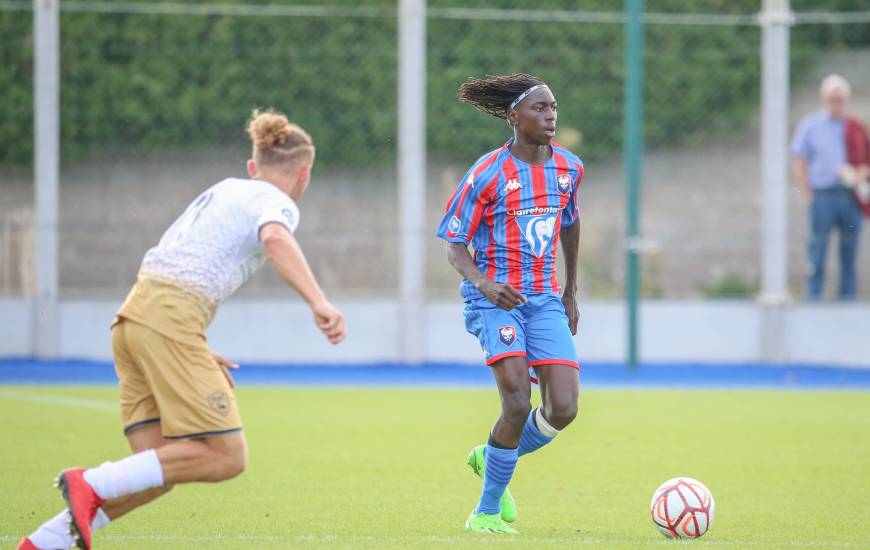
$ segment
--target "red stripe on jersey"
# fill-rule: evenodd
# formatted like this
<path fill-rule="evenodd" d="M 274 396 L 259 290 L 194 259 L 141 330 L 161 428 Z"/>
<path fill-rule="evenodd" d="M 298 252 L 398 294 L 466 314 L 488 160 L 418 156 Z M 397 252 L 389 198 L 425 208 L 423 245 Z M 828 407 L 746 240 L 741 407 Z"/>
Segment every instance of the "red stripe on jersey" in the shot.
<path fill-rule="evenodd" d="M 575 163 L 574 165 L 575 167 L 578 171 L 578 176 L 576 180 L 576 187 L 580 187 L 582 181 L 585 174 L 585 169 L 583 165 L 579 163 Z"/>
<path fill-rule="evenodd" d="M 549 282 L 552 292 L 556 293 L 560 293 L 560 284 L 557 277 L 557 272 L 556 261 L 559 242 L 559 237 L 561 226 L 561 221 L 562 213 L 561 211 L 557 216 L 555 224 L 555 236 L 553 240 L 553 247 L 552 251 L 553 259 L 553 267 Z"/>
<path fill-rule="evenodd" d="M 487 250 L 487 265 L 485 275 L 488 278 L 494 280 L 494 269 L 495 269 L 493 257 L 495 243 L 492 220 L 492 209 L 497 190 L 498 174 L 497 172 L 481 192 L 481 197 L 486 197 L 486 201 L 477 205 L 473 215 L 472 227 L 475 232 L 482 218 L 485 218 L 490 228 L 490 241 Z"/>
<path fill-rule="evenodd" d="M 561 226 L 562 211 L 560 210 L 556 220 L 556 231 L 553 243 L 553 271 L 550 278 L 550 283 L 552 291 L 556 293 L 560 293 L 560 285 L 557 277 L 556 260 L 556 254 L 558 249 Z M 559 175 L 569 175 L 570 167 L 566 158 L 559 154 L 554 149 L 553 159 L 557 169 L 557 185 Z M 570 200 L 570 191 L 566 194 L 560 193 L 560 206 L 563 210 Z"/>
<path fill-rule="evenodd" d="M 508 283 L 522 293 L 522 254 L 520 229 L 516 221 L 516 216 L 509 213 L 521 209 L 521 193 L 517 190 L 513 192 L 507 191 L 505 199 L 507 212 L 505 218 L 505 225 L 507 257 Z M 512 157 L 508 157 L 502 168 L 506 182 L 512 179 L 519 179 L 518 171 Z"/>
<path fill-rule="evenodd" d="M 500 150 L 497 150 L 490 155 L 490 157 L 474 170 L 468 180 L 461 186 L 463 190 L 454 213 L 457 217 L 461 217 L 462 207 L 468 192 L 473 186 L 473 182 L 477 176 L 493 163 L 497 157 Z M 479 216 L 477 212 L 479 205 L 476 205 L 472 218 L 472 224 L 469 228 L 468 234 L 469 240 L 474 233 L 474 230 L 479 222 Z M 449 211 L 450 207 L 457 192 L 459 191 L 459 186 L 451 198 L 447 205 L 446 211 Z M 448 236 L 453 238 L 457 235 L 448 229 Z M 476 216 L 477 222 L 473 222 Z"/>
<path fill-rule="evenodd" d="M 546 175 L 542 164 L 531 165 L 531 175 L 533 191 L 534 207 L 548 207 L 548 194 L 546 180 Z M 537 258 L 533 253 L 532 258 L 532 287 L 535 292 L 544 292 L 544 266 L 546 259 L 546 253 Z M 558 228 L 554 228 L 554 234 L 558 235 Z"/>
<path fill-rule="evenodd" d="M 463 187 L 462 193 L 457 204 L 454 215 L 458 218 L 462 215 L 461 214 L 463 203 L 471 186 L 466 184 Z M 456 234 L 448 228 L 448 237 L 454 238 Z M 452 200 L 448 203 L 446 211 L 449 212 L 451 203 L 452 205 Z M 456 193 L 459 189 L 457 188 Z"/>
<path fill-rule="evenodd" d="M 488 205 L 495 194 L 496 184 L 498 180 L 498 174 L 496 174 L 486 185 L 481 191 L 479 195 L 473 211 L 471 220 L 468 231 L 469 239 L 474 235 Z"/>

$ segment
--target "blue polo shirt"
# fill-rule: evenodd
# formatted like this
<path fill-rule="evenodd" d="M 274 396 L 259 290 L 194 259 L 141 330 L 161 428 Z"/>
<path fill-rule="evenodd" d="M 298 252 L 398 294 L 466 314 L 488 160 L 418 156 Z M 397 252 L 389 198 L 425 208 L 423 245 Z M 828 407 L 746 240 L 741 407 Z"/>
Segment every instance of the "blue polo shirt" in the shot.
<path fill-rule="evenodd" d="M 845 140 L 845 119 L 834 119 L 824 109 L 817 112 L 806 116 L 800 121 L 792 141 L 791 148 L 793 156 L 805 159 L 807 163 L 807 176 L 812 189 L 827 189 L 839 184 L 837 169 L 847 163 Z"/>

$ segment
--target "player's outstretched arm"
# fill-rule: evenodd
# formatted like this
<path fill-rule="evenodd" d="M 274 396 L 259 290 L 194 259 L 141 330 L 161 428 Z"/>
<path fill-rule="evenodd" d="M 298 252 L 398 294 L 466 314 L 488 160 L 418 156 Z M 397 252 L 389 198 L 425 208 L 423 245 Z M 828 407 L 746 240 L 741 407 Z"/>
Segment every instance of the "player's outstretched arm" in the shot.
<path fill-rule="evenodd" d="M 497 283 L 486 278 L 475 264 L 465 244 L 449 242 L 447 246 L 448 261 L 462 276 L 470 282 L 491 302 L 497 306 L 509 311 L 516 306 L 526 302 L 526 298 L 517 290 L 510 285 Z"/>
<path fill-rule="evenodd" d="M 561 229 L 560 235 L 565 264 L 566 273 L 562 300 L 569 322 L 569 327 L 572 334 L 576 334 L 579 320 L 579 310 L 577 305 L 576 296 L 578 284 L 579 230 L 580 223 L 576 221 L 573 225 Z"/>
<path fill-rule="evenodd" d="M 315 318 L 315 322 L 331 343 L 336 344 L 342 341 L 346 335 L 345 321 L 341 312 L 330 303 L 319 286 L 298 243 L 289 231 L 282 224 L 270 223 L 262 226 L 259 231 L 260 241 L 272 265 L 281 278 L 297 291 L 309 306 Z"/>

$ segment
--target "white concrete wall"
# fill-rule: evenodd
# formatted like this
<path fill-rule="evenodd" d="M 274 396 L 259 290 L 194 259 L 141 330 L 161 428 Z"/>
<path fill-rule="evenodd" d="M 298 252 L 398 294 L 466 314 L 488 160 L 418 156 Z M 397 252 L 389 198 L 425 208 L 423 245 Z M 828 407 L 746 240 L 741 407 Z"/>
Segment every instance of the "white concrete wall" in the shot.
<path fill-rule="evenodd" d="M 223 305 L 208 333 L 210 346 L 237 360 L 252 362 L 323 362 L 330 363 L 398 361 L 398 303 L 391 301 L 351 301 L 338 304 L 347 316 L 349 331 L 348 341 L 338 346 L 329 345 L 313 324 L 307 307 L 300 302 L 238 299 Z M 761 307 L 751 302 L 694 302 L 648 301 L 642 305 L 642 357 L 644 361 L 752 362 L 761 360 Z M 797 304 L 784 309 L 784 357 L 794 363 L 870 366 L 870 304 Z M 106 360 L 112 358 L 108 327 L 120 300 L 65 300 L 59 309 L 61 357 Z M 477 340 L 464 331 L 461 302 L 430 303 L 426 309 L 425 358 L 430 361 L 478 362 L 482 356 Z M 581 326 L 575 343 L 582 361 L 621 361 L 624 349 L 624 306 L 618 302 L 581 303 Z M 23 299 L 0 299 L 0 357 L 33 355 L 33 303 Z"/>

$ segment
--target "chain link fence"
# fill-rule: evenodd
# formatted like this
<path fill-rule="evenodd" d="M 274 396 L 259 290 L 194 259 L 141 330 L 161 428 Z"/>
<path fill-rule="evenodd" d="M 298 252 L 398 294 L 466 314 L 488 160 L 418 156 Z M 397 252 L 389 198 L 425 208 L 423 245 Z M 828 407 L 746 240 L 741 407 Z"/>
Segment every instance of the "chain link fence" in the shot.
<path fill-rule="evenodd" d="M 63 2 L 61 21 L 61 127 L 60 283 L 62 295 L 123 294 L 133 281 L 142 256 L 200 189 L 226 176 L 242 176 L 249 149 L 242 128 L 252 108 L 273 106 L 310 131 L 319 149 L 313 182 L 300 204 L 303 218 L 298 235 L 319 278 L 330 293 L 347 297 L 395 296 L 397 287 L 397 189 L 396 178 L 398 22 L 394 2 L 335 0 L 328 5 L 82 2 Z M 760 260 L 760 178 L 758 132 L 761 33 L 756 18 L 760 1 L 647 1 L 645 126 L 647 145 L 643 177 L 644 295 L 665 298 L 751 298 L 757 292 Z M 445 201 L 470 163 L 511 136 L 505 124 L 456 101 L 456 87 L 468 77 L 523 71 L 538 74 L 550 83 L 560 104 L 558 141 L 579 153 L 588 167 L 581 199 L 581 287 L 586 298 L 619 298 L 623 290 L 624 185 L 621 159 L 622 137 L 623 33 L 621 7 L 602 0 L 583 3 L 583 11 L 566 10 L 563 2 L 468 2 L 433 0 L 427 6 L 427 226 L 434 229 Z M 27 2 L 0 2 L 0 267 L 0 293 L 32 294 L 32 16 Z M 792 29 L 792 121 L 818 107 L 817 86 L 824 73 L 839 72 L 853 82 L 853 112 L 870 122 L 870 22 L 834 13 L 861 10 L 860 1 L 794 2 L 799 22 Z M 796 189 L 790 194 L 789 283 L 795 297 L 804 294 L 806 207 Z M 427 250 L 427 288 L 430 298 L 455 298 L 458 277 L 446 262 L 443 244 L 431 237 L 420 242 Z M 276 276 L 265 268 L 242 291 L 248 295 L 284 291 Z M 859 276 L 862 295 L 870 297 L 870 240 L 861 244 Z"/>

